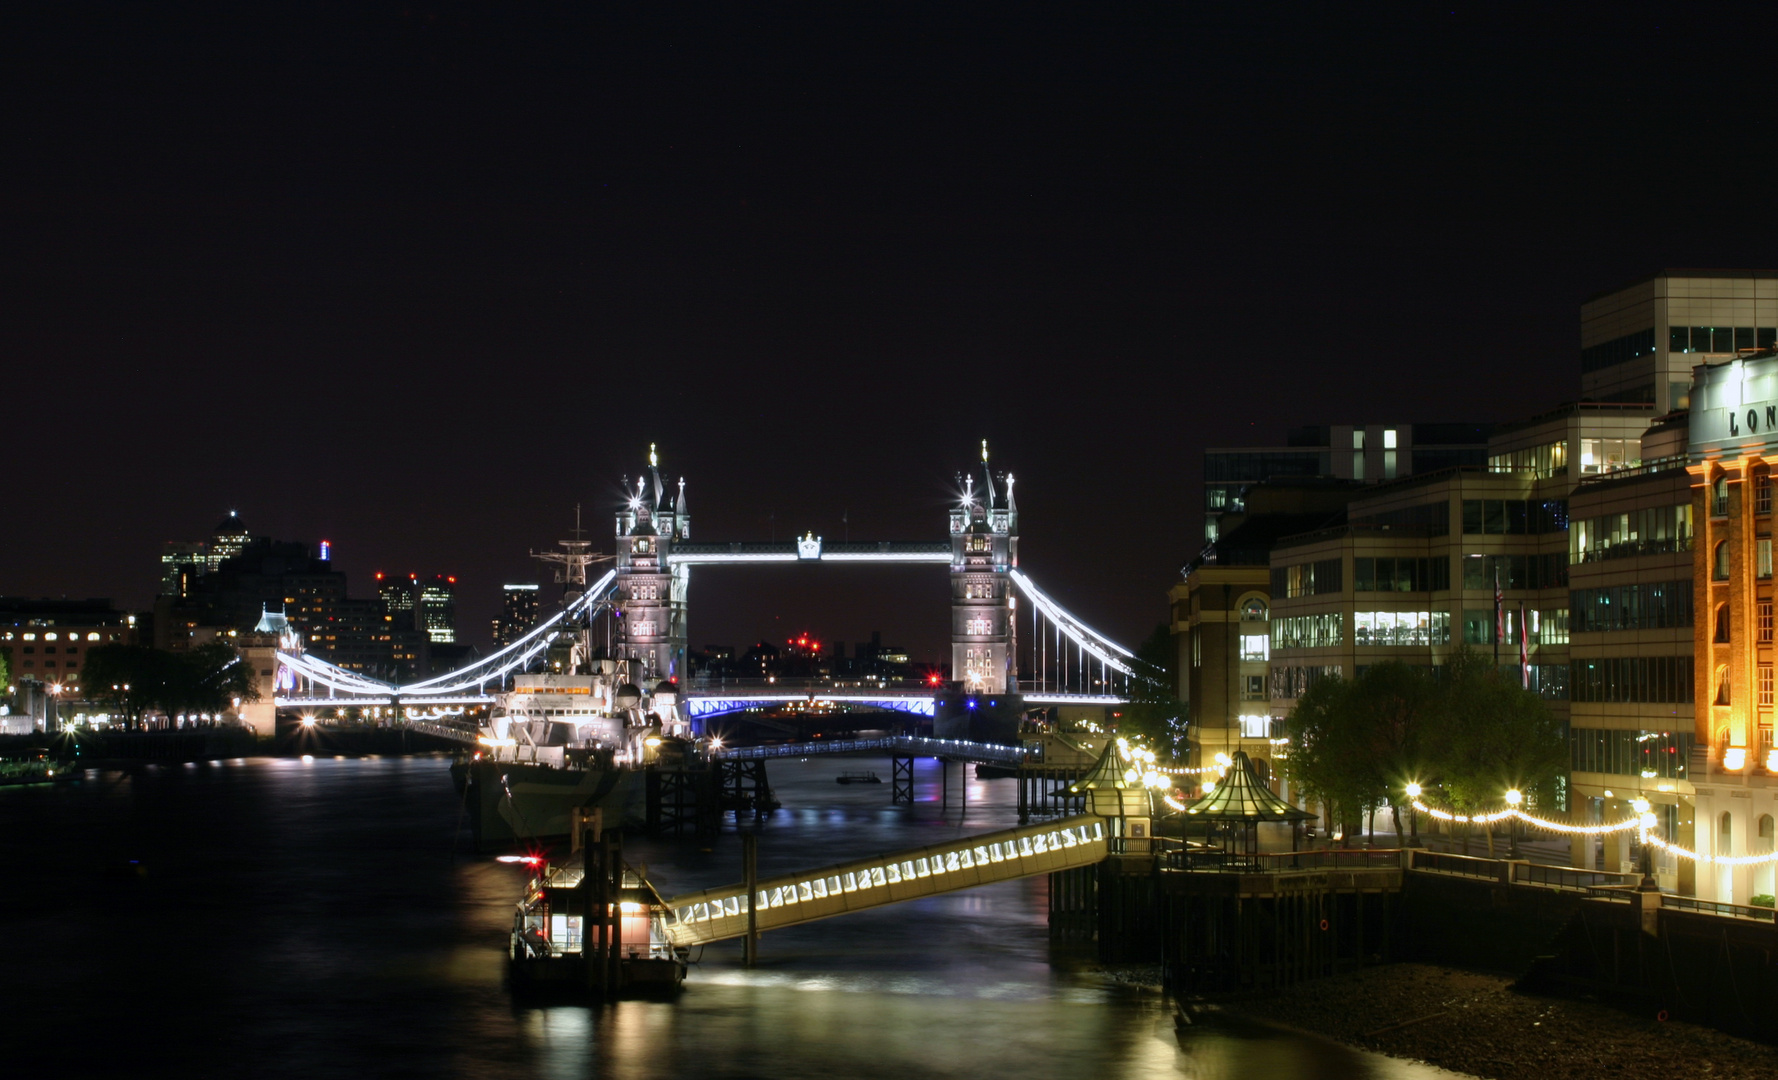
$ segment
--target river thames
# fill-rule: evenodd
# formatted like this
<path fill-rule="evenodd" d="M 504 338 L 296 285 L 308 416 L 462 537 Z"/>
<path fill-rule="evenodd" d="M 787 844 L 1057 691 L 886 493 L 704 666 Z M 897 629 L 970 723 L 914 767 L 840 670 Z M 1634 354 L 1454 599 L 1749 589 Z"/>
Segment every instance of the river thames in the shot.
<path fill-rule="evenodd" d="M 1352 1051 L 1315 1039 L 1217 1019 L 1177 1039 L 1169 1007 L 1158 993 L 1105 976 L 1079 948 L 1053 950 L 1046 927 L 1046 879 L 1028 879 L 832 919 L 765 936 L 759 968 L 743 970 L 736 942 L 705 949 L 676 1001 L 626 1001 L 607 1007 L 515 1005 L 503 984 L 507 934 L 523 871 L 473 853 L 442 755 L 393 758 L 268 758 L 89 772 L 76 784 L 0 789 L 0 912 L 7 994 L 0 1016 L 9 1066 L 54 1069 L 57 1075 L 497 1077 L 1116 1077 L 1267 1078 L 1271 1080 L 1429 1080 L 1456 1074 Z M 760 824 L 762 875 L 1016 824 L 1014 782 L 970 780 L 967 817 L 958 812 L 959 769 L 951 768 L 950 811 L 939 808 L 936 764 L 920 762 L 916 807 L 891 808 L 887 785 L 836 785 L 840 770 L 864 767 L 888 777 L 888 761 L 817 759 L 768 765 L 783 808 Z M 626 852 L 666 894 L 740 880 L 739 840 L 731 817 L 715 847 L 630 837 Z"/>

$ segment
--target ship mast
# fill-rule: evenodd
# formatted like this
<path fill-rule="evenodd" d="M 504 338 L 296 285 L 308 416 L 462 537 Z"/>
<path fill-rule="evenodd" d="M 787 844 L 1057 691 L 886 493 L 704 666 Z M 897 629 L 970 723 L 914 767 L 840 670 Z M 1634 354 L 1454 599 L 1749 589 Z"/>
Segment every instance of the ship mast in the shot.
<path fill-rule="evenodd" d="M 581 526 L 581 505 L 576 503 L 576 524 L 573 530 L 574 539 L 556 542 L 565 550 L 558 552 L 530 552 L 531 557 L 543 562 L 555 564 L 558 568 L 555 572 L 554 581 L 567 586 L 564 599 L 571 602 L 584 594 L 587 582 L 587 566 L 603 557 L 592 554 L 593 542 L 583 539 L 584 530 Z"/>

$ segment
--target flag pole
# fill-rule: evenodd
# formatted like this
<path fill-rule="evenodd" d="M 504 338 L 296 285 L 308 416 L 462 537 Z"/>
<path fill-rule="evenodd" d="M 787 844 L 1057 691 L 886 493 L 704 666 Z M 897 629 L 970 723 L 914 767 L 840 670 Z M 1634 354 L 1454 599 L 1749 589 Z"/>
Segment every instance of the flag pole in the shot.
<path fill-rule="evenodd" d="M 1528 646 L 1528 624 L 1526 620 L 1524 599 L 1521 599 L 1519 614 L 1521 681 L 1521 688 L 1529 691 Z"/>
<path fill-rule="evenodd" d="M 1498 560 L 1494 568 L 1494 611 L 1496 622 L 1496 632 L 1493 649 L 1493 662 L 1497 672 L 1499 664 L 1499 647 L 1504 633 L 1503 614 L 1503 598 L 1500 583 Z"/>

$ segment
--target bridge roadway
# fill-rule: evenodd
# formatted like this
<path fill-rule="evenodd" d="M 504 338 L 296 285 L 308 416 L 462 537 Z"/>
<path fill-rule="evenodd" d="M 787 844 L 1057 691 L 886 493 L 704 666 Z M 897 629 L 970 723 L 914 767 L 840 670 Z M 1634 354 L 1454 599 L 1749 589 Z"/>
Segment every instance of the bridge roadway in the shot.
<path fill-rule="evenodd" d="M 753 760 L 865 752 L 885 752 L 902 756 L 930 757 L 989 764 L 1019 765 L 1026 754 L 1022 747 L 915 736 L 891 736 L 879 738 L 843 740 L 823 740 L 795 743 L 727 748 L 711 753 L 712 758 L 718 760 Z"/>
<path fill-rule="evenodd" d="M 1100 816 L 1081 815 L 1039 824 L 1007 829 L 759 880 L 754 894 L 756 931 L 764 932 L 862 910 L 988 884 L 1093 865 L 1108 856 L 1108 826 Z M 747 935 L 749 894 L 745 882 L 678 895 L 666 901 L 669 911 L 667 935 L 673 945 L 690 947 Z"/>

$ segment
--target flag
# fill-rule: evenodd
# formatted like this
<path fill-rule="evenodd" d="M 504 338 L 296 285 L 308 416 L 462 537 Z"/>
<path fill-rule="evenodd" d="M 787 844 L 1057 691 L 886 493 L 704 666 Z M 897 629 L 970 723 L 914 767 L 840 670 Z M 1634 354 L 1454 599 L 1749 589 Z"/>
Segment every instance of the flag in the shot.
<path fill-rule="evenodd" d="M 1525 615 L 1524 601 L 1521 600 L 1519 615 L 1519 622 L 1521 677 L 1522 689 L 1529 690 L 1528 645 L 1528 626 Z"/>

